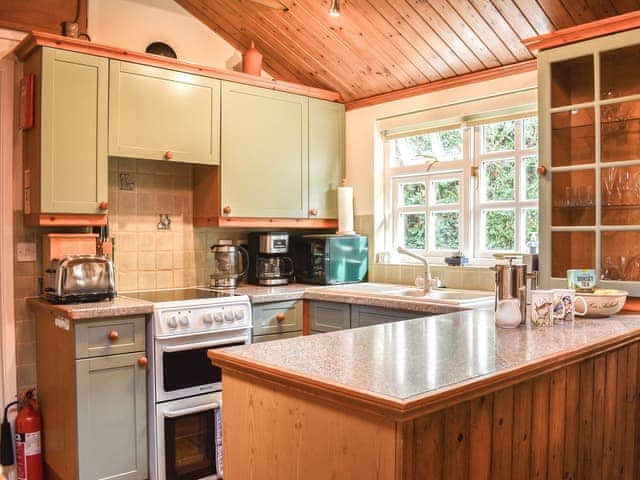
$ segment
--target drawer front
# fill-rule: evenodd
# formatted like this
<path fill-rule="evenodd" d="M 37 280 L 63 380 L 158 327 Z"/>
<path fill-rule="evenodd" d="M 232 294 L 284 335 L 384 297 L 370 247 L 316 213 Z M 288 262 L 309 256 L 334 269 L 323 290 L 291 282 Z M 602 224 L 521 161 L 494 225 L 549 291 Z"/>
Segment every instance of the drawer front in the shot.
<path fill-rule="evenodd" d="M 255 305 L 253 308 L 253 336 L 269 334 L 276 334 L 295 331 L 302 330 L 303 314 L 302 301 L 290 301 L 286 302 L 278 302 Z"/>
<path fill-rule="evenodd" d="M 75 326 L 76 338 L 76 358 L 82 358 L 145 351 L 145 317 L 127 317 L 125 318 L 113 318 L 83 323 L 79 323 Z"/>
<path fill-rule="evenodd" d="M 293 332 L 288 332 L 276 334 L 272 334 L 255 336 L 252 339 L 252 343 L 258 343 L 281 339 L 292 338 L 302 336 L 302 331 L 297 331 Z"/>
<path fill-rule="evenodd" d="M 357 305 L 353 305 L 351 309 L 351 324 L 352 328 L 386 323 L 428 316 L 429 314 L 422 312 L 405 311 Z"/>
<path fill-rule="evenodd" d="M 312 301 L 310 307 L 310 326 L 312 331 L 317 332 L 326 332 L 350 328 L 350 304 L 346 303 Z"/>

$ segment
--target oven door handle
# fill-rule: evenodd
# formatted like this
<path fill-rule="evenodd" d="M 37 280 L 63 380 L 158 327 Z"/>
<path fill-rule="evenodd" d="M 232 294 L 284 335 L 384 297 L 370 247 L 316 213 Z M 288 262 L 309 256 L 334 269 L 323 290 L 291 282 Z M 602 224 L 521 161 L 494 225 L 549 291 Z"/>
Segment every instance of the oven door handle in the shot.
<path fill-rule="evenodd" d="M 248 343 L 249 338 L 246 334 L 242 336 L 230 337 L 215 341 L 207 341 L 192 343 L 181 345 L 165 345 L 161 346 L 161 350 L 168 353 L 191 350 L 208 347 L 219 347 L 226 344 L 241 343 Z"/>
<path fill-rule="evenodd" d="M 203 405 L 184 409 L 176 410 L 166 411 L 162 414 L 164 417 L 173 418 L 179 417 L 196 413 L 200 413 L 209 410 L 215 410 L 221 408 L 218 402 L 214 402 L 211 404 Z"/>

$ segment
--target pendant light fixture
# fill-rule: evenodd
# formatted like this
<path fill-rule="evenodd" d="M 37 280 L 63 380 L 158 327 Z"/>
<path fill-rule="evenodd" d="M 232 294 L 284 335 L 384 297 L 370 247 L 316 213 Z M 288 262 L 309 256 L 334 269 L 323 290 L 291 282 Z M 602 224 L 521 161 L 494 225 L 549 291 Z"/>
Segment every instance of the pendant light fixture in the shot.
<path fill-rule="evenodd" d="M 335 17 L 341 16 L 340 15 L 340 5 L 339 0 L 331 0 L 331 5 L 329 11 L 329 15 Z"/>

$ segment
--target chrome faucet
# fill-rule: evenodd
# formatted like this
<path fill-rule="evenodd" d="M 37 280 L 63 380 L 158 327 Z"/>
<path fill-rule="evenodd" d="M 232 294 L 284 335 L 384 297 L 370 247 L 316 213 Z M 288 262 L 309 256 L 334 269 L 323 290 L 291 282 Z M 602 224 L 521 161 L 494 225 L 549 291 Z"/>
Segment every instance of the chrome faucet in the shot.
<path fill-rule="evenodd" d="M 430 270 L 430 266 L 428 262 L 427 258 L 417 254 L 401 246 L 398 246 L 397 249 L 398 252 L 419 260 L 420 262 L 424 264 L 425 273 L 424 276 L 424 295 L 428 294 L 431 290 L 432 283 L 432 279 Z"/>

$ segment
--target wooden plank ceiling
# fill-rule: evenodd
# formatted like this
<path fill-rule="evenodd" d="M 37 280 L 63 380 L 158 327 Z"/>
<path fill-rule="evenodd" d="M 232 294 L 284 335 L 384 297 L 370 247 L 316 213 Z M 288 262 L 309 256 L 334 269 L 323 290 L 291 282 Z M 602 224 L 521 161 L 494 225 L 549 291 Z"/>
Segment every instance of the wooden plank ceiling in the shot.
<path fill-rule="evenodd" d="M 330 0 L 175 0 L 240 51 L 246 50 L 252 40 L 264 56 L 264 69 L 275 78 L 338 91 L 346 102 L 457 76 L 529 60 L 533 58 L 520 40 L 560 29 L 640 9 L 640 0 L 342 0 L 340 17 L 328 16 Z"/>

